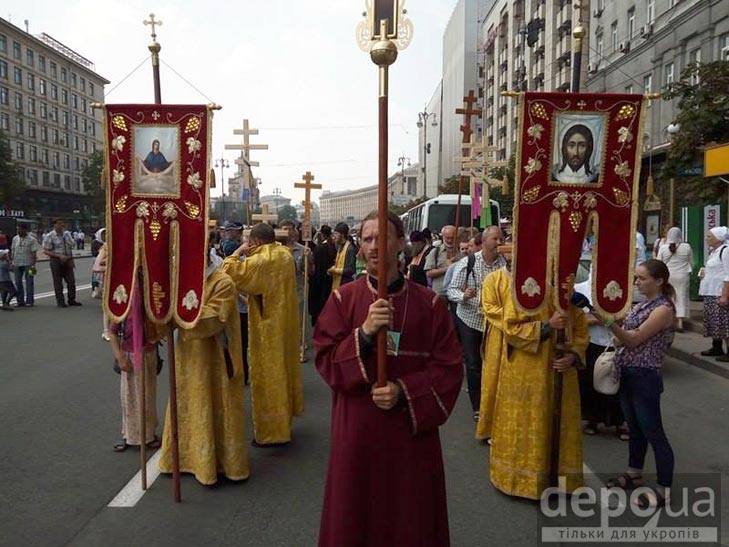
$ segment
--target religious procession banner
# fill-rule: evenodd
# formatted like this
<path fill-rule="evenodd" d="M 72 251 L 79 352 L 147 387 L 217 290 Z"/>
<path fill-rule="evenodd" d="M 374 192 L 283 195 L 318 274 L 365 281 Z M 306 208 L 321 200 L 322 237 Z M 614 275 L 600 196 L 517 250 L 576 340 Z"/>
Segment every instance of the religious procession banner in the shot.
<path fill-rule="evenodd" d="M 106 153 L 104 174 L 106 189 L 106 216 L 108 257 L 105 283 L 104 308 L 113 321 L 123 320 L 130 310 L 140 277 L 137 273 L 141 269 L 143 299 L 147 316 L 153 323 L 164 324 L 173 319 L 183 328 L 191 328 L 197 322 L 202 306 L 206 262 L 209 191 L 208 182 L 212 112 L 204 105 L 104 105 Z"/>
<path fill-rule="evenodd" d="M 519 94 L 519 146 L 517 160 L 514 235 L 513 289 L 515 301 L 524 311 L 535 312 L 547 304 L 548 292 L 554 296 L 554 306 L 564 311 L 568 308 L 583 243 L 591 222 L 596 235 L 596 244 L 593 250 L 593 303 L 598 310 L 610 315 L 623 315 L 630 305 L 634 274 L 638 184 L 640 172 L 640 147 L 646 101 L 642 95 L 541 93 Z"/>

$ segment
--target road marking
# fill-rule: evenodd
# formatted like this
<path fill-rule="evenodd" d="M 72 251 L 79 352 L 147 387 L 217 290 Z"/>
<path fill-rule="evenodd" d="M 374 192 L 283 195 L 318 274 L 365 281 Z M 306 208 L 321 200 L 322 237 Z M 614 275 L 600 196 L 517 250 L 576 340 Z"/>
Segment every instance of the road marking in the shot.
<path fill-rule="evenodd" d="M 115 497 L 108 505 L 108 507 L 134 507 L 144 495 L 145 491 L 141 487 L 141 469 L 135 475 Z M 161 450 L 157 450 L 153 456 L 148 460 L 146 465 L 147 471 L 147 483 L 148 489 L 153 484 L 160 474 L 159 467 L 159 462 L 161 455 Z"/>
<path fill-rule="evenodd" d="M 34 300 L 42 299 L 44 298 L 55 297 L 55 292 L 53 291 L 48 291 L 50 292 L 46 292 L 34 295 Z M 91 288 L 91 284 L 87 284 L 85 285 L 81 285 L 76 288 L 77 292 Z"/>

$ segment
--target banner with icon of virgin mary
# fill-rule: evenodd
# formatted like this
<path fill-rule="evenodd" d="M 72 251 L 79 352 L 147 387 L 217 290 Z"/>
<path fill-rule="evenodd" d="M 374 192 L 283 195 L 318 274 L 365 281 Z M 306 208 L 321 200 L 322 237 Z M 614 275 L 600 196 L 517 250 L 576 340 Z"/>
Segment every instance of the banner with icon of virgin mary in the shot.
<path fill-rule="evenodd" d="M 121 321 L 129 313 L 135 291 L 142 289 L 146 315 L 153 323 L 164 324 L 174 319 L 181 327 L 193 327 L 201 311 L 205 278 L 209 192 L 207 176 L 209 172 L 209 148 L 212 115 L 206 105 L 105 105 L 104 110 L 106 149 L 105 166 L 107 243 L 108 253 L 105 284 L 104 307 L 112 321 Z"/>
<path fill-rule="evenodd" d="M 517 158 L 514 233 L 513 291 L 516 302 L 525 311 L 537 311 L 549 303 L 562 310 L 568 309 L 584 240 L 590 225 L 597 236 L 592 255 L 593 303 L 598 310 L 613 316 L 624 314 L 630 305 L 634 271 L 638 184 L 640 172 L 640 149 L 645 103 L 643 95 L 542 93 L 519 94 L 519 146 Z M 547 303 L 548 292 L 555 300 Z"/>

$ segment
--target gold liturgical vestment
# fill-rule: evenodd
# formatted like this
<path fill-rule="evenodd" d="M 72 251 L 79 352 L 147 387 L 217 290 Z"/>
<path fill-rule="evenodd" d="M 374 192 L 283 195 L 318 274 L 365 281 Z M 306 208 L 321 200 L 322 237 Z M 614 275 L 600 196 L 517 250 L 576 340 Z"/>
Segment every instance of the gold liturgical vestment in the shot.
<path fill-rule="evenodd" d="M 243 396 L 242 346 L 239 315 L 237 307 L 237 291 L 230 277 L 216 270 L 206 279 L 202 311 L 197 325 L 190 330 L 180 329 L 176 350 L 176 360 L 180 471 L 194 474 L 199 482 L 206 485 L 216 483 L 218 472 L 232 480 L 246 479 L 249 475 Z M 160 472 L 172 473 L 170 412 L 168 404 L 160 462 Z M 222 334 L 226 337 L 233 366 L 233 378 L 228 378 L 221 339 Z"/>
<path fill-rule="evenodd" d="M 553 385 L 555 373 L 551 367 L 555 337 L 540 341 L 541 322 L 549 320 L 554 310 L 550 307 L 529 315 L 515 309 L 511 292 L 511 276 L 503 269 L 488 276 L 483 288 L 482 300 L 489 331 L 489 343 L 497 339 L 493 349 L 487 347 L 485 367 L 482 383 L 482 407 L 492 418 L 492 423 L 487 419 L 478 427 L 481 434 L 486 435 L 490 425 L 492 442 L 490 454 L 490 478 L 495 487 L 506 494 L 538 500 L 549 485 L 549 476 L 553 406 Z M 573 367 L 563 374 L 563 389 L 560 440 L 559 475 L 565 478 L 568 493 L 583 485 L 583 464 L 580 422 L 580 406 L 577 369 Z M 582 364 L 585 360 L 585 351 L 589 340 L 585 313 L 571 306 L 569 314 L 573 329 L 570 349 Z"/>
<path fill-rule="evenodd" d="M 303 392 L 299 354 L 300 328 L 294 259 L 290 249 L 277 243 L 271 243 L 255 248 L 242 263 L 237 257 L 231 256 L 224 261 L 222 269 L 232 277 L 238 290 L 249 294 L 249 342 L 251 397 L 255 440 L 261 444 L 285 443 L 291 440 L 291 427 L 292 417 L 303 413 Z"/>

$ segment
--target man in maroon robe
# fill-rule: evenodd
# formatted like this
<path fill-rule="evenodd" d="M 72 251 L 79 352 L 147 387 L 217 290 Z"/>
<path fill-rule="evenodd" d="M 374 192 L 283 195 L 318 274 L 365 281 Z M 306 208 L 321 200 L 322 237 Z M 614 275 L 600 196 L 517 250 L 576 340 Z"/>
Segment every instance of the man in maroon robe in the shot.
<path fill-rule="evenodd" d="M 438 429 L 448 418 L 460 391 L 463 376 L 461 351 L 447 307 L 432 291 L 402 277 L 398 271 L 397 255 L 404 245 L 404 228 L 399 218 L 390 212 L 387 255 L 389 300 L 378 300 L 375 274 L 377 266 L 377 211 L 365 217 L 361 232 L 362 248 L 369 274 L 336 290 L 319 317 L 314 334 L 316 368 L 333 391 L 330 459 L 318 547 L 445 547 L 450 546 L 444 473 Z M 376 389 L 376 332 L 383 326 L 388 329 L 387 386 Z"/>

